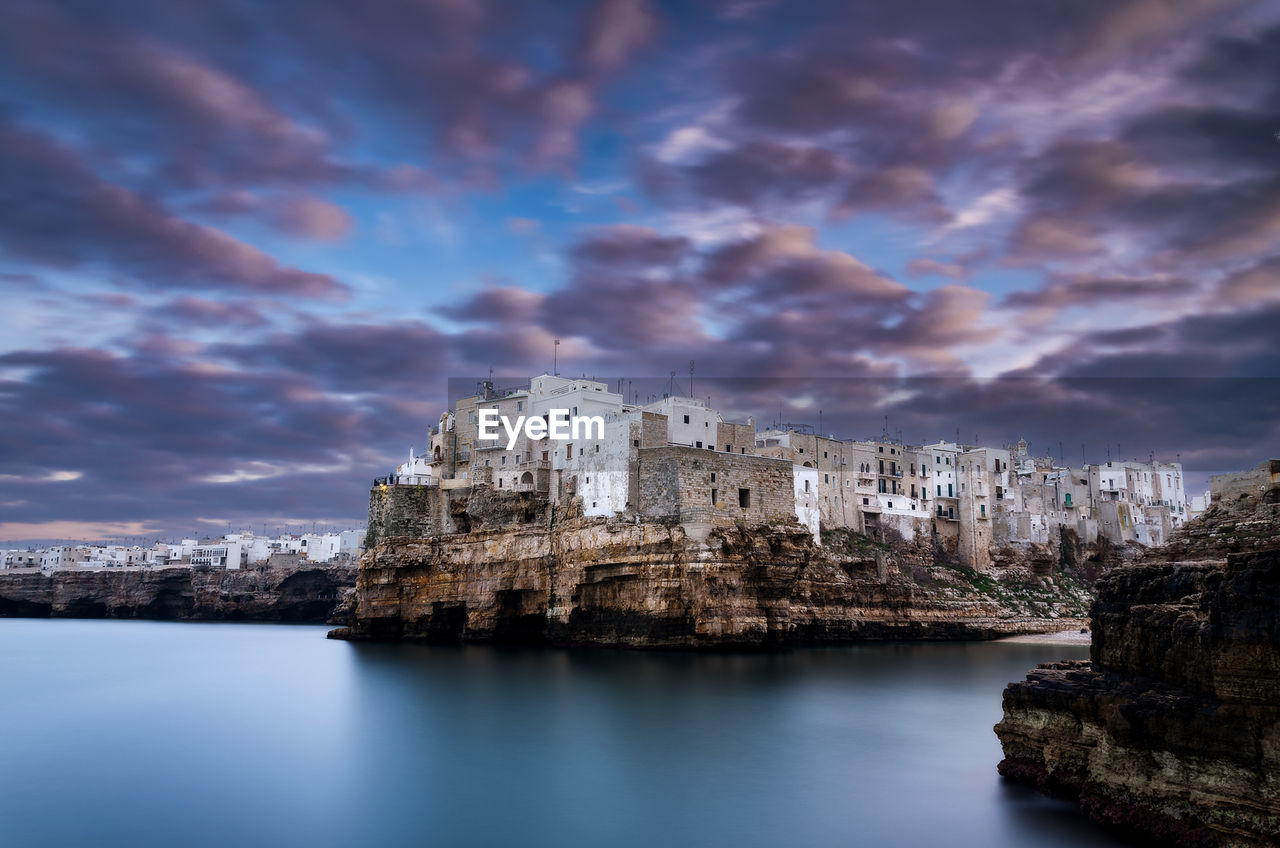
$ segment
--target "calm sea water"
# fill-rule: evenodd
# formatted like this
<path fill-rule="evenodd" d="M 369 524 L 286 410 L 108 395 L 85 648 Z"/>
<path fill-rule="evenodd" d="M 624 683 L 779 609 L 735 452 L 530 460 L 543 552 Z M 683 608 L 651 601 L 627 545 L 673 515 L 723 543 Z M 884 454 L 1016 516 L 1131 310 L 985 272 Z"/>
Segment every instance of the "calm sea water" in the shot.
<path fill-rule="evenodd" d="M 1116 844 L 1069 806 L 1002 784 L 994 771 L 1001 752 L 990 727 L 999 719 L 1001 688 L 1039 661 L 1084 657 L 1086 648 L 1011 644 L 896 644 L 760 655 L 707 655 L 344 644 L 325 640 L 323 627 L 54 620 L 0 620 L 0 844 L 8 846 L 563 846 L 854 846 L 1067 846 Z"/>

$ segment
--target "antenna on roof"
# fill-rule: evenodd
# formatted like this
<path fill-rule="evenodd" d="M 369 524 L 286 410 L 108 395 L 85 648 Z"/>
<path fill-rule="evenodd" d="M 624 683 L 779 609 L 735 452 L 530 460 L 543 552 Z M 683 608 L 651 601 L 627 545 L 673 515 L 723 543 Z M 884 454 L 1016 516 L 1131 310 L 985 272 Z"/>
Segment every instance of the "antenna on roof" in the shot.
<path fill-rule="evenodd" d="M 691 399 L 694 398 L 693 385 L 693 380 L 695 369 L 695 361 L 691 359 L 689 363 L 689 395 Z"/>
<path fill-rule="evenodd" d="M 553 376 L 558 376 L 558 348 L 562 341 L 558 338 L 553 339 Z"/>

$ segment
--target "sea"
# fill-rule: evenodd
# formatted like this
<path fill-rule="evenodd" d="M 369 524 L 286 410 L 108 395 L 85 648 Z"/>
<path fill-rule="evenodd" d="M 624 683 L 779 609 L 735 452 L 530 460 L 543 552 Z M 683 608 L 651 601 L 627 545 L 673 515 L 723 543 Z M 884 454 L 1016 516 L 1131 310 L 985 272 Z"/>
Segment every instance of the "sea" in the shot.
<path fill-rule="evenodd" d="M 1123 844 L 1068 805 L 1005 782 L 995 772 L 1002 753 L 991 727 L 1001 718 L 1001 690 L 1039 662 L 1087 657 L 1087 646 L 1038 643 L 888 643 L 749 654 L 350 643 L 326 640 L 324 626 L 0 618 L 0 845 L 171 848 L 178 846 L 743 846 L 1102 846 Z"/>

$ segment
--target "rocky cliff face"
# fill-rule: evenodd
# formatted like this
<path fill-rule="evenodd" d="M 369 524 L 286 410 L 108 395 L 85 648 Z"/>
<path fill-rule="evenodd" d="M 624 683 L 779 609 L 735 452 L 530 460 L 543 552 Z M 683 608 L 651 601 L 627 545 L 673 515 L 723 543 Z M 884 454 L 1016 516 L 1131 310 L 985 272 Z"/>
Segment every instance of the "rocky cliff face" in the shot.
<path fill-rule="evenodd" d="M 321 622 L 349 615 L 356 577 L 354 567 L 231 570 L 202 568 L 59 570 L 46 575 L 37 571 L 0 572 L 0 616 L 19 617 L 139 618 L 143 619 Z"/>
<path fill-rule="evenodd" d="M 830 536 L 822 547 L 799 525 L 724 526 L 693 531 L 680 524 L 611 520 L 559 514 L 524 495 L 480 489 L 468 499 L 450 502 L 450 521 L 468 531 L 425 537 L 382 535 L 361 563 L 352 626 L 330 634 L 337 638 L 512 641 L 657 647 L 763 647 L 884 638 L 968 639 L 1078 627 L 1090 594 L 1067 577 L 1009 569 L 1012 582 L 934 564 L 929 548 L 882 544 L 848 534 Z"/>
<path fill-rule="evenodd" d="M 1075 800 L 1096 819 L 1175 845 L 1280 845 L 1280 506 L 1274 489 L 1263 498 L 1247 497 L 1216 505 L 1167 544 L 1131 566 L 1115 569 L 1100 581 L 1094 607 L 1091 661 L 1043 665 L 1004 691 L 1004 719 L 995 727 L 1005 753 L 1000 773 Z"/>

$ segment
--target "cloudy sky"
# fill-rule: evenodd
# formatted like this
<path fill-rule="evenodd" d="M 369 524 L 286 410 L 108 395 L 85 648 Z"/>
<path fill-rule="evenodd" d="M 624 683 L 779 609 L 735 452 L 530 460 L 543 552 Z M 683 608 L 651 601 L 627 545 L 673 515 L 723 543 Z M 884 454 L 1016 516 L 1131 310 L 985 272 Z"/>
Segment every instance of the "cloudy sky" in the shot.
<path fill-rule="evenodd" d="M 897 433 L 909 441 L 1030 439 L 1035 451 L 1079 457 L 1181 457 L 1194 481 L 1280 452 L 1280 4 L 1226 0 L 1115 0 L 823 2 L 606 0 L 591 2 L 116 0 L 5 2 L 0 17 L 0 540 L 168 536 L 245 525 L 350 525 L 362 520 L 370 480 L 393 465 L 439 413 L 449 378 L 494 373 L 507 382 L 548 370 L 557 336 L 562 372 L 638 379 L 697 369 L 695 391 L 735 416 L 813 424 L 842 437 Z"/>

